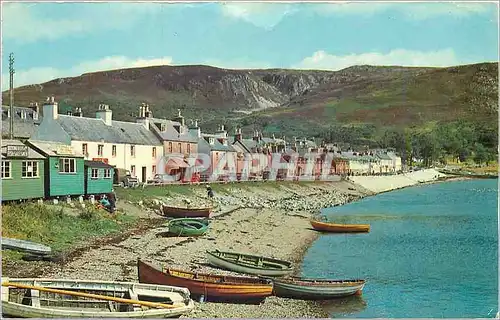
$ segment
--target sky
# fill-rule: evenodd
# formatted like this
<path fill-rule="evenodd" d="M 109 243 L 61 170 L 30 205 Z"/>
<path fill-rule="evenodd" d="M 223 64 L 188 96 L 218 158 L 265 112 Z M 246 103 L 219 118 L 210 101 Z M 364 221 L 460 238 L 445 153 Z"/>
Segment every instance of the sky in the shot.
<path fill-rule="evenodd" d="M 498 60 L 498 10 L 496 2 L 482 3 L 475 2 L 461 3 L 345 3 L 237 3 L 233 2 L 191 3 L 39 3 L 2 3 L 2 90 L 8 88 L 8 55 L 11 51 L 15 56 L 15 87 L 23 85 L 41 83 L 57 78 L 77 76 L 89 72 L 142 66 L 202 64 L 231 69 L 280 68 L 337 70 L 359 64 L 378 65 L 428 66 L 440 67 Z"/>

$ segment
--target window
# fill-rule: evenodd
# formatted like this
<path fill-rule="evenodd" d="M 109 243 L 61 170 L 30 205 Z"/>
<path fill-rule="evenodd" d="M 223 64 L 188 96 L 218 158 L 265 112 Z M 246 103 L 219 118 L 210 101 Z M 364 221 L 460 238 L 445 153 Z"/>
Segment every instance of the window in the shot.
<path fill-rule="evenodd" d="M 211 137 L 209 139 L 209 144 L 214 144 L 215 143 L 215 139 Z"/>
<path fill-rule="evenodd" d="M 191 152 L 191 145 L 189 142 L 187 145 L 187 153 L 190 154 Z"/>
<path fill-rule="evenodd" d="M 182 153 L 182 144 L 180 143 L 178 143 L 178 152 L 181 153 Z"/>
<path fill-rule="evenodd" d="M 102 157 L 103 155 L 103 153 L 104 145 L 99 144 L 98 147 L 98 156 Z"/>
<path fill-rule="evenodd" d="M 116 145 L 112 145 L 112 156 L 115 157 L 116 157 L 117 151 Z"/>
<path fill-rule="evenodd" d="M 173 149 L 172 151 L 172 142 L 169 142 L 168 145 L 168 152 L 171 153 L 172 153 Z"/>
<path fill-rule="evenodd" d="M 1 178 L 4 179 L 8 179 L 12 178 L 11 171 L 11 162 L 9 161 L 2 161 L 1 164 Z"/>
<path fill-rule="evenodd" d="M 131 168 L 131 174 L 134 178 L 135 177 L 135 173 L 136 173 L 135 169 L 135 165 L 132 165 Z"/>
<path fill-rule="evenodd" d="M 152 150 L 152 157 L 155 158 L 156 158 L 156 147 L 153 147 Z"/>
<path fill-rule="evenodd" d="M 156 165 L 153 165 L 152 168 L 152 173 L 153 175 L 156 174 Z"/>
<path fill-rule="evenodd" d="M 22 164 L 22 178 L 37 178 L 38 176 L 38 162 L 36 161 L 23 161 Z"/>
<path fill-rule="evenodd" d="M 85 142 L 83 145 L 82 143 L 82 152 L 86 157 L 88 154 L 88 146 Z"/>
<path fill-rule="evenodd" d="M 60 158 L 59 161 L 59 173 L 76 173 L 76 163 L 75 159 L 69 158 Z"/>
<path fill-rule="evenodd" d="M 215 154 L 215 162 L 218 163 L 219 158 L 219 154 L 217 151 Z"/>
<path fill-rule="evenodd" d="M 91 170 L 91 179 L 98 179 L 99 177 L 99 170 L 94 168 L 92 169 Z"/>
<path fill-rule="evenodd" d="M 130 153 L 132 157 L 135 157 L 135 146 L 131 146 L 130 149 Z"/>
<path fill-rule="evenodd" d="M 110 169 L 104 169 L 104 178 L 106 179 L 110 179 L 111 177 L 111 173 Z"/>

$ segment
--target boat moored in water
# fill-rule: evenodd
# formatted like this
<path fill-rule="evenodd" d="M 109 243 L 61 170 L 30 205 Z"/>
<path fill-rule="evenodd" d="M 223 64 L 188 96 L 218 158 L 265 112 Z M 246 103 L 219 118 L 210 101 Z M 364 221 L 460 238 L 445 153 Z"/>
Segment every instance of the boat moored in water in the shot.
<path fill-rule="evenodd" d="M 307 300 L 326 300 L 338 298 L 355 295 L 361 295 L 365 284 L 365 280 L 336 280 L 314 279 L 308 279 L 293 277 L 286 278 L 263 278 L 273 281 L 273 295 L 280 297 Z"/>

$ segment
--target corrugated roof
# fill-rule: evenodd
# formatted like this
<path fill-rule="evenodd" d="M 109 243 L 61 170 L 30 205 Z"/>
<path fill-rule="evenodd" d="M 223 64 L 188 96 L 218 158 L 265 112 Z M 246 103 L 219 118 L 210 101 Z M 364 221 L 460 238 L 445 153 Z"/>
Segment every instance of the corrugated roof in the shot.
<path fill-rule="evenodd" d="M 16 140 L 2 139 L 1 144 L 1 157 L 2 159 L 6 159 L 7 146 L 13 145 L 18 146 L 26 146 L 28 149 L 28 155 L 27 159 L 45 159 L 45 157 L 29 146 L 25 144 L 18 140 Z"/>
<path fill-rule="evenodd" d="M 96 168 L 111 168 L 114 166 L 105 163 L 101 161 L 93 161 L 85 160 L 84 162 L 84 166 Z"/>
<path fill-rule="evenodd" d="M 45 141 L 29 140 L 27 145 L 31 145 L 47 156 L 62 157 L 79 157 L 83 158 L 85 156 L 79 152 L 74 149 L 69 145 L 57 142 Z"/>
<path fill-rule="evenodd" d="M 68 133 L 72 140 L 83 141 L 89 141 L 127 144 L 148 145 L 161 145 L 160 141 L 152 132 L 148 130 L 141 124 L 131 122 L 113 121 L 111 126 L 106 125 L 102 119 L 90 118 L 63 115 L 59 115 L 58 122 L 64 130 Z"/>

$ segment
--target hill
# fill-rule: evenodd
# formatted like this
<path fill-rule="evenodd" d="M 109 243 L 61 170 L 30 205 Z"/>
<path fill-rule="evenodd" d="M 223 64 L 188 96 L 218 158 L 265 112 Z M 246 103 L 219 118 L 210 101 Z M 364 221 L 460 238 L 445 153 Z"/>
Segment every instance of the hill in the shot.
<path fill-rule="evenodd" d="M 200 119 L 204 128 L 211 129 L 221 122 L 231 127 L 242 125 L 247 133 L 256 127 L 264 131 L 290 135 L 316 135 L 335 124 L 342 125 L 348 124 L 369 126 L 377 129 L 390 127 L 399 128 L 411 126 L 424 127 L 432 124 L 462 120 L 487 123 L 496 127 L 498 110 L 498 63 L 482 63 L 447 68 L 428 68 L 356 66 L 334 72 L 330 71 L 273 69 L 259 70 L 230 70 L 201 65 L 181 66 L 160 66 L 89 73 L 76 77 L 56 79 L 45 83 L 15 88 L 15 105 L 25 105 L 33 101 L 44 101 L 48 95 L 53 95 L 64 105 L 82 108 L 84 115 L 93 115 L 99 103 L 109 104 L 114 112 L 114 118 L 121 120 L 133 120 L 141 102 L 148 102 L 151 106 L 155 117 L 172 117 L 179 107 L 186 117 Z M 4 101 L 8 101 L 8 90 L 2 93 Z"/>

